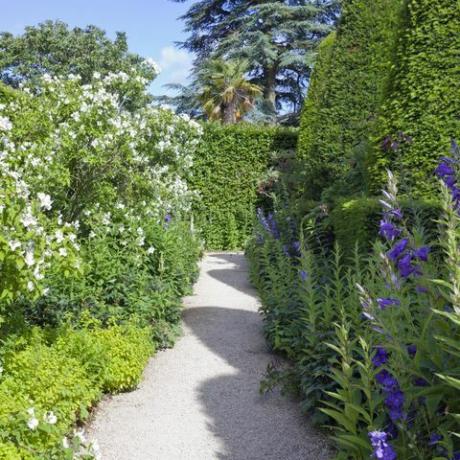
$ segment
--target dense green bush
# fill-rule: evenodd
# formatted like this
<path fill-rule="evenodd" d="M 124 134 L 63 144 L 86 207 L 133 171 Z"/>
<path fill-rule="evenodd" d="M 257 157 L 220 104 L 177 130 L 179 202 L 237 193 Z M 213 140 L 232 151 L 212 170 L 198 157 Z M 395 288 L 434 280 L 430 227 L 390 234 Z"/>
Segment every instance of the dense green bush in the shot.
<path fill-rule="evenodd" d="M 69 432 L 74 424 L 87 418 L 89 410 L 105 391 L 117 392 L 133 388 L 138 383 L 145 365 L 153 350 L 150 328 L 140 328 L 134 325 L 114 326 L 103 329 L 87 316 L 79 329 L 67 326 L 58 331 L 45 332 L 37 328 L 31 330 L 25 335 L 10 337 L 1 350 L 2 375 L 0 379 L 0 458 L 5 460 L 20 459 L 41 460 L 82 458 L 85 451 L 89 456 L 93 451 L 92 446 L 84 440 L 83 434 L 76 432 L 68 439 Z"/>
<path fill-rule="evenodd" d="M 343 3 L 342 15 L 337 31 L 325 39 L 321 46 L 303 112 L 299 140 L 299 155 L 304 161 L 306 197 L 319 199 L 324 189 L 333 186 L 334 194 L 350 194 L 365 189 L 366 173 L 363 161 L 369 149 L 369 139 L 377 113 L 382 102 L 383 91 L 390 68 L 392 51 L 402 0 L 353 0 Z"/>
<path fill-rule="evenodd" d="M 296 149 L 297 131 L 292 129 L 241 124 L 230 126 L 223 126 L 219 124 L 205 124 L 203 137 L 194 158 L 193 174 L 190 180 L 191 186 L 201 194 L 201 200 L 197 206 L 195 215 L 199 226 L 209 249 L 230 249 L 241 248 L 247 238 L 251 233 L 253 220 L 257 199 L 257 187 L 267 170 L 277 152 Z"/>
<path fill-rule="evenodd" d="M 406 189 L 417 195 L 428 195 L 436 188 L 432 172 L 438 159 L 449 147 L 451 140 L 460 136 L 460 18 L 458 2 L 450 0 L 407 0 L 401 34 L 394 62 L 394 68 L 386 95 L 384 113 L 378 127 L 380 148 L 376 153 L 371 170 L 374 190 L 378 189 L 384 181 L 385 169 L 389 167 L 403 178 Z"/>

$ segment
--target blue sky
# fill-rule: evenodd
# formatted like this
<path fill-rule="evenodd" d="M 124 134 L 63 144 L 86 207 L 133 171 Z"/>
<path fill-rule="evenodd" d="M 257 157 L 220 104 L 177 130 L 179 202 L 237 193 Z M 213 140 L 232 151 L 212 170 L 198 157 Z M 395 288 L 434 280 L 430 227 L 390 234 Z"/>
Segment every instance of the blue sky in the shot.
<path fill-rule="evenodd" d="M 175 47 L 173 42 L 183 40 L 187 37 L 183 32 L 183 22 L 176 19 L 182 14 L 186 12 L 192 1 L 177 3 L 169 0 L 15 0 L 2 2 L 0 18 L 0 31 L 8 31 L 15 34 L 20 34 L 26 25 L 34 25 L 48 19 L 59 19 L 73 26 L 85 26 L 89 24 L 93 24 L 105 30 L 113 39 L 116 31 L 123 31 L 127 33 L 130 50 L 138 53 L 145 57 L 153 57 L 163 69 L 161 74 L 152 85 L 152 94 L 163 94 L 166 90 L 161 86 L 166 83 L 185 83 L 191 63 L 192 57 L 186 52 Z"/>

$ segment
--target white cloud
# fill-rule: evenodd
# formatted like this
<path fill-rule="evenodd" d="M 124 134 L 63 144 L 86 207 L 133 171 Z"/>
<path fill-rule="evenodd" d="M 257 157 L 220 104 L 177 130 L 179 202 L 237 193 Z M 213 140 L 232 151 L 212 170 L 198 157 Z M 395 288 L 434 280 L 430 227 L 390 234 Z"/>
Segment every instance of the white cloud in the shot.
<path fill-rule="evenodd" d="M 172 46 L 166 46 L 161 51 L 161 56 L 159 64 L 163 71 L 163 77 L 166 77 L 169 83 L 186 83 L 186 80 L 192 66 L 193 57 L 189 53 L 184 50 L 177 49 Z"/>

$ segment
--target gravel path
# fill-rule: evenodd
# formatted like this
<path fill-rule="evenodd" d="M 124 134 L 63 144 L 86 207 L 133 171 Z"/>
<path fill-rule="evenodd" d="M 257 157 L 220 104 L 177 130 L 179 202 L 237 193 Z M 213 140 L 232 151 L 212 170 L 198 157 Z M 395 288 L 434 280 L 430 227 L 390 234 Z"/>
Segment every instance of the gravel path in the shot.
<path fill-rule="evenodd" d="M 104 460 L 310 460 L 326 460 L 330 458 L 324 438 L 312 428 L 300 413 L 296 403 L 273 393 L 264 396 L 258 395 L 259 384 L 267 365 L 274 357 L 268 352 L 262 333 L 262 322 L 257 312 L 258 304 L 256 293 L 248 283 L 246 262 L 242 254 L 215 253 L 206 255 L 201 264 L 201 275 L 195 287 L 195 294 L 185 299 L 184 332 L 174 348 L 159 353 L 151 359 L 145 371 L 143 381 L 137 390 L 108 399 L 100 405 L 89 434 L 98 440 Z"/>

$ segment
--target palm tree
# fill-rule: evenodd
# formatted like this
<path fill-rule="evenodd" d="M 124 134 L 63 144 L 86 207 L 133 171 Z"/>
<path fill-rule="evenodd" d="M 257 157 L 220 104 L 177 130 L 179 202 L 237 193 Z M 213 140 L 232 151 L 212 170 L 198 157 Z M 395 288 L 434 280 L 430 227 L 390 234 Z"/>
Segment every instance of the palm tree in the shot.
<path fill-rule="evenodd" d="M 225 124 L 232 124 L 237 122 L 250 110 L 254 107 L 255 98 L 262 94 L 260 87 L 248 81 L 245 77 L 248 67 L 248 62 L 241 60 L 231 60 L 225 61 L 221 59 L 210 59 L 203 65 L 197 74 L 196 82 L 198 89 L 198 97 L 202 104 L 205 112 L 210 120 L 220 120 Z"/>

